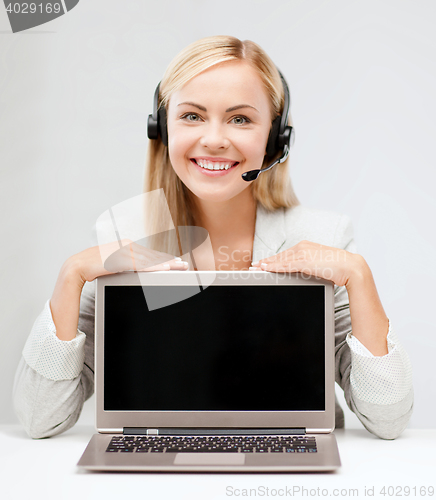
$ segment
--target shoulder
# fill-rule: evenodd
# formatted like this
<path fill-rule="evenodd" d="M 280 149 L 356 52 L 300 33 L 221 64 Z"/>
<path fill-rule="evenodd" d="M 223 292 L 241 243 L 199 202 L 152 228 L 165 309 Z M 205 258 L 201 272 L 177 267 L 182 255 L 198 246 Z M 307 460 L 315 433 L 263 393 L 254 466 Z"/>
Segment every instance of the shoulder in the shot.
<path fill-rule="evenodd" d="M 348 215 L 336 212 L 305 206 L 299 205 L 294 207 L 284 209 L 284 216 L 285 230 L 287 237 L 297 243 L 302 240 L 307 240 L 329 246 L 340 248 L 344 248 L 348 246 L 353 239 L 353 227 L 351 219 Z"/>

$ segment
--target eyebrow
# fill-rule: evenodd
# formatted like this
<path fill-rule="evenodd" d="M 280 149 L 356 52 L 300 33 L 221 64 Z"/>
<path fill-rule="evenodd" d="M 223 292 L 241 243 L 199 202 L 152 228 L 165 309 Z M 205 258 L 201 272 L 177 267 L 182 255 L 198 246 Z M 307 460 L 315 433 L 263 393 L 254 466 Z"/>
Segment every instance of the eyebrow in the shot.
<path fill-rule="evenodd" d="M 256 108 L 250 105 L 246 104 L 241 104 L 229 108 L 225 111 L 226 113 L 237 110 L 238 109 L 245 108 L 249 108 L 253 109 L 257 112 L 259 112 Z M 205 107 L 195 103 L 191 102 L 183 102 L 179 104 L 178 105 L 178 106 L 183 105 L 190 105 L 196 107 L 201 110 L 206 112 L 207 110 Z"/>

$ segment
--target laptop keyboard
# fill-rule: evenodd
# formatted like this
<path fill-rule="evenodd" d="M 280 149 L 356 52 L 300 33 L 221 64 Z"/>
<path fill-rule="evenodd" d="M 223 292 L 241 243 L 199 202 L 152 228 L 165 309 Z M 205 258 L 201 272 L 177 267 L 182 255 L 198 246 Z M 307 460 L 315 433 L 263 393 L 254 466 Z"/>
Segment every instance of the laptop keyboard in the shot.
<path fill-rule="evenodd" d="M 112 438 L 105 452 L 118 453 L 128 452 L 145 453 L 215 452 L 250 453 L 310 453 L 317 452 L 315 436 L 211 436 L 133 436 L 119 435 Z"/>

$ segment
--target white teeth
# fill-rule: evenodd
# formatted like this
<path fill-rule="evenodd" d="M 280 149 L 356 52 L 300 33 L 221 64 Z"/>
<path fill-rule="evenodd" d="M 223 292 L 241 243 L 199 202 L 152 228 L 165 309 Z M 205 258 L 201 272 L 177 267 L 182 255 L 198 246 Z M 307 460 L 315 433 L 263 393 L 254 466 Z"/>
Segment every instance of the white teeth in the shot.
<path fill-rule="evenodd" d="M 211 170 L 223 170 L 223 169 L 227 170 L 232 167 L 233 163 L 215 162 L 206 161 L 202 160 L 195 160 L 198 165 L 203 168 Z"/>

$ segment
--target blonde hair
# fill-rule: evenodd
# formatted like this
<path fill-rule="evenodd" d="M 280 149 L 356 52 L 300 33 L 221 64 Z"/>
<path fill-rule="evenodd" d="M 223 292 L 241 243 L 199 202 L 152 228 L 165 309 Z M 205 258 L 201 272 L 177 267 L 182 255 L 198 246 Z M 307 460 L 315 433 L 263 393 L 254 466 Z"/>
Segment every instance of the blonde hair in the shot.
<path fill-rule="evenodd" d="M 271 102 L 271 121 L 284 110 L 284 91 L 279 72 L 273 62 L 260 46 L 249 40 L 243 41 L 231 36 L 213 36 L 201 39 L 189 45 L 178 54 L 168 66 L 160 84 L 159 105 L 167 108 L 170 96 L 197 75 L 216 64 L 236 60 L 246 61 L 257 71 L 264 85 Z M 162 188 L 169 206 L 172 218 L 176 227 L 194 225 L 195 204 L 193 194 L 180 180 L 171 165 L 167 148 L 159 138 L 154 140 L 149 140 L 147 160 L 144 183 L 144 193 Z M 257 179 L 249 184 L 253 198 L 267 210 L 272 211 L 282 207 L 286 208 L 301 204 L 294 193 L 288 169 L 288 159 L 286 161 L 259 175 Z M 264 158 L 263 167 L 279 157 L 279 153 L 273 158 Z"/>

